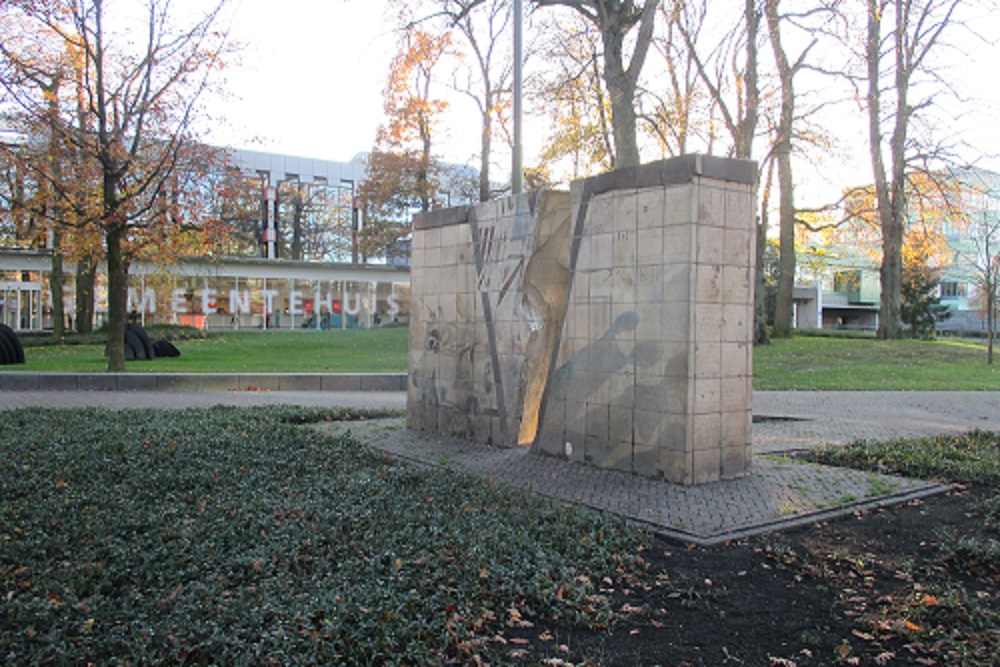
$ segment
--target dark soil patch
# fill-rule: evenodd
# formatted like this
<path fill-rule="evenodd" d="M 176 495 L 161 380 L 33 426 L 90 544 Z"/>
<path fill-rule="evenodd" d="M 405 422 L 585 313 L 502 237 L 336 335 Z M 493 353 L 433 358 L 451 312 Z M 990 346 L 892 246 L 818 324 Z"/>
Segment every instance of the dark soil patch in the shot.
<path fill-rule="evenodd" d="M 859 513 L 850 518 L 708 548 L 681 545 L 658 538 L 645 554 L 646 574 L 604 584 L 600 591 L 613 598 L 618 620 L 609 631 L 583 631 L 556 627 L 500 628 L 497 634 L 510 643 L 503 646 L 504 658 L 520 657 L 529 663 L 547 659 L 547 664 L 656 665 L 988 665 L 1000 662 L 1000 631 L 996 623 L 1000 593 L 996 572 L 978 572 L 951 556 L 956 537 L 987 536 L 974 508 L 987 494 L 967 488 L 894 508 Z"/>

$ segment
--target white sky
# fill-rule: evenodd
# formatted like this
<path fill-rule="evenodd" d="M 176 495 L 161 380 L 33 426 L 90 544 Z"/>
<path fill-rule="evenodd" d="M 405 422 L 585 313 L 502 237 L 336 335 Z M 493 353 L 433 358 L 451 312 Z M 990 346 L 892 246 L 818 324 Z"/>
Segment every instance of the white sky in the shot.
<path fill-rule="evenodd" d="M 246 45 L 241 64 L 227 71 L 227 83 L 232 99 L 213 107 L 213 113 L 224 121 L 213 126 L 207 139 L 216 144 L 339 161 L 349 161 L 356 153 L 371 150 L 382 115 L 382 92 L 396 45 L 393 19 L 386 13 L 386 0 L 233 0 L 232 37 Z M 969 53 L 959 55 L 948 76 L 981 101 L 970 105 L 954 125 L 965 128 L 966 140 L 975 143 L 974 153 L 987 156 L 982 165 L 1000 172 L 1000 87 L 995 83 L 999 49 L 977 42 Z M 814 204 L 810 192 L 839 192 L 841 187 L 871 180 L 864 147 L 863 120 L 857 107 L 836 112 L 853 121 L 843 127 L 841 153 L 818 164 L 815 158 L 798 169 L 801 205 Z M 435 150 L 447 161 L 474 164 L 478 143 L 476 111 L 457 97 L 442 136 L 437 137 Z M 526 163 L 533 163 L 533 148 L 543 130 L 528 116 L 525 129 Z M 501 165 L 494 180 L 506 180 L 508 171 Z"/>
<path fill-rule="evenodd" d="M 231 37 L 245 45 L 240 64 L 227 72 L 227 86 L 233 98 L 212 112 L 221 113 L 223 122 L 210 130 L 209 140 L 228 146 L 347 162 L 357 153 L 371 149 L 382 114 L 382 92 L 395 46 L 392 22 L 385 18 L 383 0 L 235 0 Z"/>

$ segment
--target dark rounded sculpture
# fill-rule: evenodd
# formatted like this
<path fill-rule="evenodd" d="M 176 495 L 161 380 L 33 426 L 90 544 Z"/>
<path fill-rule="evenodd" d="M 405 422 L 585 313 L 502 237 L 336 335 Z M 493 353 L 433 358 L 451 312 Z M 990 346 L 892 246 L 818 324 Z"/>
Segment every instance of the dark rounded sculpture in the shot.
<path fill-rule="evenodd" d="M 0 324 L 0 365 L 6 365 L 21 364 L 25 363 L 25 357 L 23 347 L 16 333 L 8 326 L 4 324 Z"/>
<path fill-rule="evenodd" d="M 168 340 L 164 338 L 160 338 L 153 345 L 156 357 L 168 358 L 169 357 L 180 357 L 180 351 Z"/>
<path fill-rule="evenodd" d="M 137 360 L 150 360 L 155 359 L 156 355 L 153 345 L 145 329 L 138 324 L 128 323 L 125 329 L 125 353 L 126 359 Z"/>
<path fill-rule="evenodd" d="M 153 344 L 144 328 L 138 324 L 132 323 L 128 323 L 125 328 L 124 337 L 124 356 L 126 361 L 141 360 L 150 360 L 155 359 L 157 355 Z M 106 347 L 105 356 L 108 354 Z"/>

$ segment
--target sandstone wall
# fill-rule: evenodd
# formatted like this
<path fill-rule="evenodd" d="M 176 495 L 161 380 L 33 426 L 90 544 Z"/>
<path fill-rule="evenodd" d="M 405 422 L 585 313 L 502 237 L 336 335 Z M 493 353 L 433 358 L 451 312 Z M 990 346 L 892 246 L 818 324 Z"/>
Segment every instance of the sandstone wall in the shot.
<path fill-rule="evenodd" d="M 743 475 L 750 465 L 755 165 L 750 162 L 698 156 L 686 156 L 573 182 L 570 193 L 537 192 L 479 205 L 425 214 L 414 221 L 408 427 L 503 446 L 530 445 L 535 452 L 691 485 Z"/>

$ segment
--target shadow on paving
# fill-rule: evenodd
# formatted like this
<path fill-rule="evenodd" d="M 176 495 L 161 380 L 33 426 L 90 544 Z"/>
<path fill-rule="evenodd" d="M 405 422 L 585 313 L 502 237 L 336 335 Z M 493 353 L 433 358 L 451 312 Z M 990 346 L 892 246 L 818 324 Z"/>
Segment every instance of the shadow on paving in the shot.
<path fill-rule="evenodd" d="M 359 440 L 394 457 L 418 464 L 453 469 L 502 482 L 554 499 L 613 513 L 647 524 L 666 537 L 689 543 L 709 545 L 847 515 L 862 509 L 895 504 L 946 491 L 948 486 L 912 479 L 803 462 L 777 454 L 755 455 L 752 472 L 744 478 L 695 486 L 683 486 L 613 470 L 606 470 L 530 453 L 526 448 L 501 448 L 409 431 L 403 418 L 359 422 L 319 424 L 315 427 L 334 435 L 349 432 Z"/>

